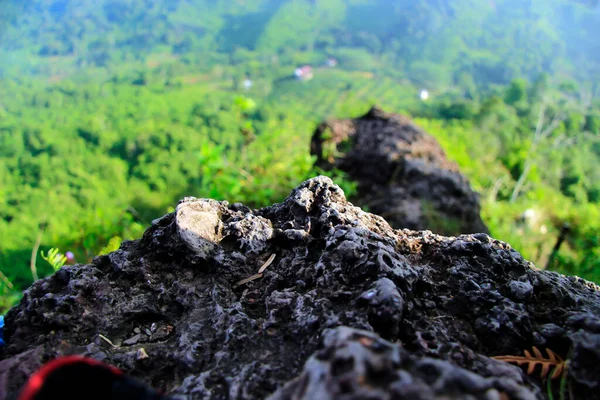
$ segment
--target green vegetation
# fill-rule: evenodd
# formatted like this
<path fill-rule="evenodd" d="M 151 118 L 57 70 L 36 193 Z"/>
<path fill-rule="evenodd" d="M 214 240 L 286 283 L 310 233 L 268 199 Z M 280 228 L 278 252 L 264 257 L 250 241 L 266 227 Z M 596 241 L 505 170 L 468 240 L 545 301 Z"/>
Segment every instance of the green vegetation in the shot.
<path fill-rule="evenodd" d="M 563 223 L 568 223 L 572 230 L 549 268 L 600 282 L 600 87 L 589 79 L 600 72 L 600 41 L 600 19 L 596 2 L 557 0 L 438 0 L 393 2 L 385 0 L 243 0 L 11 1 L 0 2 L 0 272 L 0 312 L 18 299 L 18 292 L 32 283 L 31 257 L 38 236 L 44 251 L 54 247 L 73 252 L 78 263 L 116 249 L 122 240 L 138 238 L 151 220 L 170 211 L 183 196 L 211 197 L 261 207 L 281 200 L 301 181 L 317 174 L 308 151 L 311 133 L 322 119 L 358 116 L 375 103 L 390 111 L 408 113 L 440 142 L 482 195 L 483 216 L 494 237 L 507 241 L 540 267 L 544 267 Z M 305 63 L 313 66 L 314 80 L 294 80 L 294 68 Z M 41 277 L 54 272 L 50 263 L 36 263 Z M 334 179 L 350 192 L 354 185 L 337 173 Z M 432 98 L 424 103 L 417 95 L 422 88 L 429 89 Z M 324 66 L 329 56 L 338 59 L 336 68 Z M 247 76 L 252 80 L 252 88 L 243 87 Z"/>
<path fill-rule="evenodd" d="M 64 266 L 67 261 L 67 257 L 64 255 L 59 253 L 59 251 L 56 247 L 49 250 L 46 256 L 42 251 L 41 255 L 43 259 L 49 263 L 52 267 L 54 271 L 58 271 L 62 266 Z"/>

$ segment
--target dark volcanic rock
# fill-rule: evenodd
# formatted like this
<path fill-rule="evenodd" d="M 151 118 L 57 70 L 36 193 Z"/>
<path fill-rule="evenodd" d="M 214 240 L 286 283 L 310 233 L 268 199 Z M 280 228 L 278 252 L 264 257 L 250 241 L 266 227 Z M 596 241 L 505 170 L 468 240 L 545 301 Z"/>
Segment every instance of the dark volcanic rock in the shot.
<path fill-rule="evenodd" d="M 311 153 L 317 156 L 317 165 L 326 170 L 335 168 L 348 173 L 349 177 L 358 183 L 358 193 L 351 201 L 386 219 L 394 228 L 422 230 L 426 229 L 442 234 L 454 235 L 464 233 L 489 232 L 480 217 L 479 197 L 471 188 L 466 178 L 460 173 L 456 164 L 449 161 L 436 139 L 414 124 L 409 118 L 399 115 L 386 113 L 374 106 L 367 114 L 357 119 L 335 120 L 323 123 L 316 129 L 311 141 Z"/>
<path fill-rule="evenodd" d="M 114 365 L 169 394 L 195 399 L 431 399 L 545 399 L 545 381 L 515 366 L 489 357 L 500 355 L 519 355 L 530 347 L 549 348 L 570 360 L 568 386 L 577 399 L 600 399 L 600 288 L 583 280 L 536 269 L 506 244 L 481 234 L 449 238 L 423 232 L 393 230 L 382 218 L 364 212 L 347 202 L 342 191 L 324 176 L 303 183 L 283 203 L 255 211 L 241 205 L 186 197 L 173 213 L 154 221 L 141 240 L 125 242 L 118 251 L 95 259 L 90 265 L 67 266 L 27 290 L 20 304 L 7 314 L 5 336 L 7 343 L 0 370 L 0 396 L 13 400 L 28 375 L 46 361 L 63 354 L 83 354 Z M 255 280 L 239 283 L 254 274 L 274 255 L 273 261 Z M 551 386 L 558 397 L 558 381 Z"/>

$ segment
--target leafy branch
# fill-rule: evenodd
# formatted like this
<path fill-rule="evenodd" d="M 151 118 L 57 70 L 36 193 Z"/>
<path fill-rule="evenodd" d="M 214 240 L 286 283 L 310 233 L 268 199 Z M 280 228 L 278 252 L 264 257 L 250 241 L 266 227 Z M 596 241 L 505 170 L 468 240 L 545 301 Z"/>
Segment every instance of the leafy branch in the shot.
<path fill-rule="evenodd" d="M 515 363 L 520 366 L 523 365 L 527 365 L 527 374 L 531 376 L 534 372 L 537 365 L 541 365 L 540 377 L 545 378 L 547 377 L 552 367 L 554 367 L 553 371 L 549 378 L 551 380 L 566 375 L 567 369 L 567 361 L 564 360 L 550 349 L 546 349 L 549 358 L 544 357 L 537 347 L 533 346 L 533 356 L 528 350 L 524 350 L 525 356 L 514 356 L 510 355 L 502 356 L 496 356 L 492 358 L 511 363 Z"/>
<path fill-rule="evenodd" d="M 54 271 L 58 271 L 67 261 L 67 257 L 59 252 L 58 248 L 51 248 L 46 256 L 42 250 L 40 253 L 42 258 L 45 260 L 53 267 Z"/>

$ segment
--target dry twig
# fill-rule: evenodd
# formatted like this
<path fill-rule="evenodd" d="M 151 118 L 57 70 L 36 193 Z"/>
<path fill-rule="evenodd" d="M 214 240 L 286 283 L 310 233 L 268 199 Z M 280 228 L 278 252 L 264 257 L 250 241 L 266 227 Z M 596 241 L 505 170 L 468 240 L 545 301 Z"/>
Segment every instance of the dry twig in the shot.
<path fill-rule="evenodd" d="M 273 253 L 266 262 L 262 265 L 258 271 L 259 274 L 261 274 L 265 271 L 267 267 L 271 265 L 275 258 L 276 254 L 274 253 Z"/>
<path fill-rule="evenodd" d="M 259 273 L 246 278 L 239 281 L 234 284 L 234 287 L 238 287 L 245 284 L 257 279 L 261 278 L 264 275 L 261 273 Z"/>
<path fill-rule="evenodd" d="M 273 253 L 263 265 L 259 268 L 258 273 L 246 278 L 239 281 L 234 284 L 234 287 L 238 287 L 260 278 L 263 276 L 263 273 L 266 269 L 268 267 L 272 264 L 277 254 Z"/>
<path fill-rule="evenodd" d="M 115 347 L 118 347 L 112 343 L 112 341 L 105 336 L 101 334 L 98 334 L 98 336 L 109 344 L 113 347 L 117 348 Z"/>

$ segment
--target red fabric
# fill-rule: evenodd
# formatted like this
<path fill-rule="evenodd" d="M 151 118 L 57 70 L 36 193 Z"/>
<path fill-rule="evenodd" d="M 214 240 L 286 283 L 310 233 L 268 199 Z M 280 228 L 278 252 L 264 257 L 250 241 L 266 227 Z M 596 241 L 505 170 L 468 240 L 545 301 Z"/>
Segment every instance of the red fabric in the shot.
<path fill-rule="evenodd" d="M 19 396 L 19 400 L 32 400 L 43 385 L 47 377 L 54 371 L 62 367 L 72 364 L 81 363 L 85 363 L 92 366 L 101 367 L 108 369 L 113 373 L 120 376 L 123 375 L 122 371 L 114 367 L 93 359 L 75 355 L 73 356 L 67 356 L 58 358 L 45 364 L 29 378 L 27 383 Z"/>

